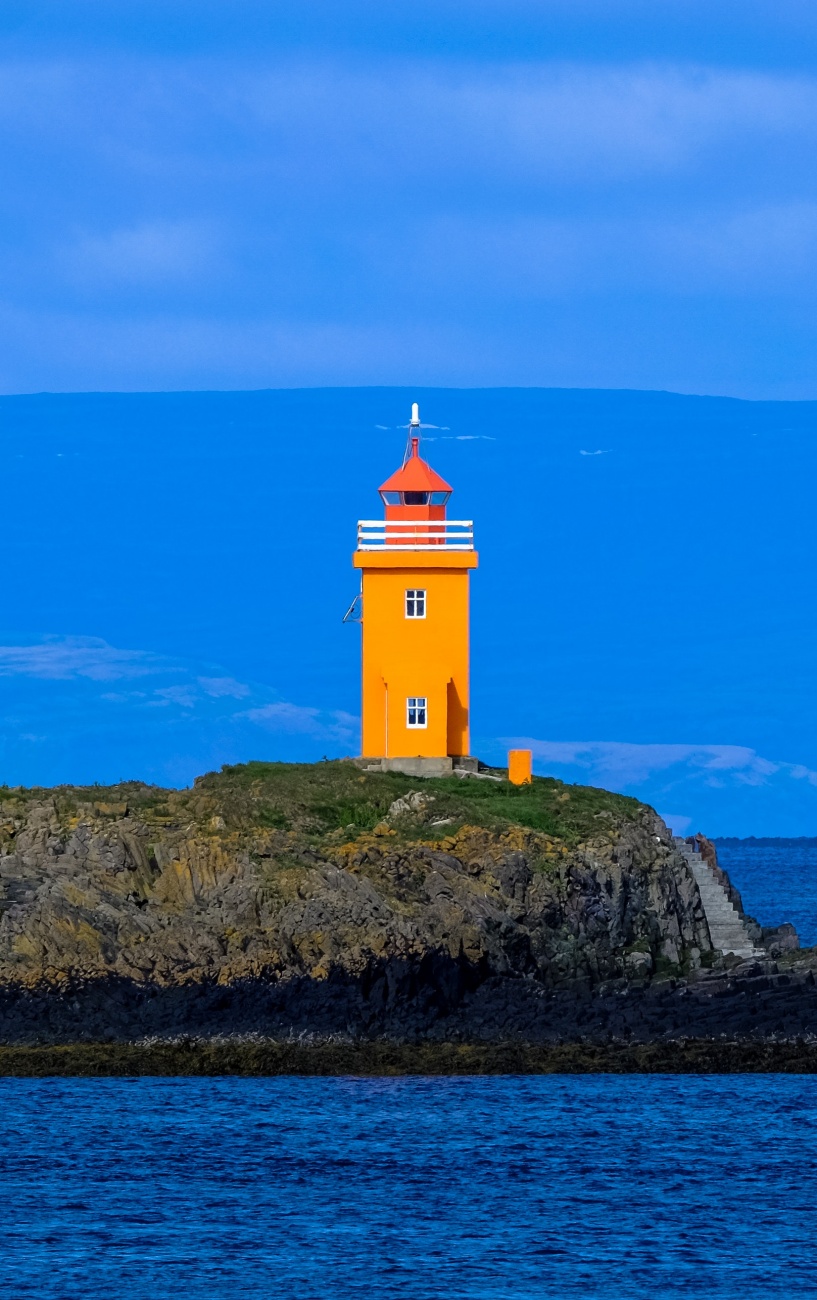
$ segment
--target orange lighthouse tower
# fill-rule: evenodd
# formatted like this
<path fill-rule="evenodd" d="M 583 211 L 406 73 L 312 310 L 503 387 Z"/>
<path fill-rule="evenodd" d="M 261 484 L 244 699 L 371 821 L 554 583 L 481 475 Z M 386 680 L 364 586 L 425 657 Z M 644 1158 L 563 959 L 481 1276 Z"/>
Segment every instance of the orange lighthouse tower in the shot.
<path fill-rule="evenodd" d="M 444 772 L 469 755 L 469 574 L 478 564 L 471 521 L 449 520 L 445 512 L 452 489 L 419 455 L 420 423 L 417 403 L 412 406 L 409 442 L 402 467 L 381 485 L 379 492 L 385 508 L 385 519 L 359 521 L 354 566 L 361 571 L 362 620 L 362 755 L 381 760 L 383 768 L 429 775 Z"/>

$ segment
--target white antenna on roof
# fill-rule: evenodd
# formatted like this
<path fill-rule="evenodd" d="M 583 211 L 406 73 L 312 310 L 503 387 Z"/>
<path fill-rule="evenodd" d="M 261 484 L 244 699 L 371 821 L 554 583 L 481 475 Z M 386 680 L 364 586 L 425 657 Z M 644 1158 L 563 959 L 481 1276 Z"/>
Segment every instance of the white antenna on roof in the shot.
<path fill-rule="evenodd" d="M 412 444 L 414 439 L 419 440 L 421 426 L 419 412 L 419 403 L 413 402 L 411 410 L 411 418 L 408 427 L 408 435 L 403 462 L 404 467 L 412 453 Z"/>

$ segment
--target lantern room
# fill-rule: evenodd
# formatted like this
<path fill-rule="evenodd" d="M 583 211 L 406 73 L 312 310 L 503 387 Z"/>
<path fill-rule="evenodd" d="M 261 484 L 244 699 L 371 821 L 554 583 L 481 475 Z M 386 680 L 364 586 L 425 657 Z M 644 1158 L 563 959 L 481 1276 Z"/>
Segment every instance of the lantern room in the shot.
<path fill-rule="evenodd" d="M 412 409 L 411 434 L 402 467 L 380 486 L 379 493 L 384 506 L 386 519 L 445 519 L 446 506 L 452 491 L 451 486 L 419 455 L 419 432 L 413 433 L 414 428 L 419 430 L 419 417 L 418 404 L 414 403 Z"/>

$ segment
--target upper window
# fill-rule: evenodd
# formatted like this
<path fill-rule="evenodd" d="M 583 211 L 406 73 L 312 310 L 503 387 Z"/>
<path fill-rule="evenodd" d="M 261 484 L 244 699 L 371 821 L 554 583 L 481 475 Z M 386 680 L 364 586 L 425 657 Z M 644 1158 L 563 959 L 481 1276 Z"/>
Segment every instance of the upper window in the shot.
<path fill-rule="evenodd" d="M 423 728 L 427 727 L 427 697 L 407 697 L 407 727 L 412 728 Z"/>
<path fill-rule="evenodd" d="M 426 589 L 407 589 L 405 597 L 405 614 L 406 618 L 426 618 Z"/>
<path fill-rule="evenodd" d="M 380 495 L 385 505 L 390 506 L 445 506 L 451 494 L 449 490 L 437 490 L 433 491 L 413 490 L 405 491 L 393 490 L 381 491 Z"/>

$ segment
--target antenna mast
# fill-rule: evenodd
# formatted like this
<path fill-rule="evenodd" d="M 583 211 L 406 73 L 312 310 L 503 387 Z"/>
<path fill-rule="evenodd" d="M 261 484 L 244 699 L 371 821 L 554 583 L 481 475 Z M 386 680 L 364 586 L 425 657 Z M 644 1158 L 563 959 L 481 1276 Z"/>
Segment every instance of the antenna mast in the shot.
<path fill-rule="evenodd" d="M 411 410 L 411 417 L 408 428 L 408 433 L 407 442 L 404 454 L 403 466 L 405 466 L 411 455 L 413 437 L 420 438 L 420 428 L 419 403 L 413 402 Z"/>

